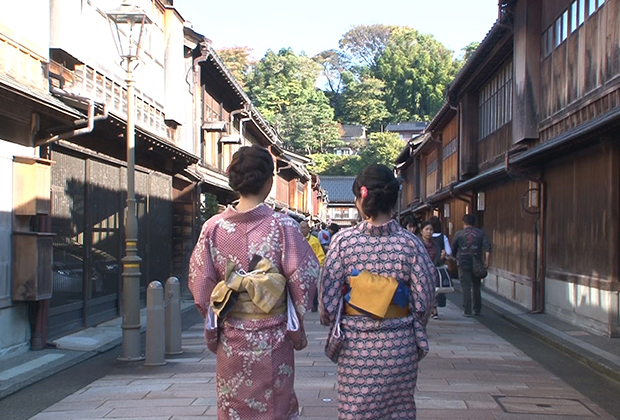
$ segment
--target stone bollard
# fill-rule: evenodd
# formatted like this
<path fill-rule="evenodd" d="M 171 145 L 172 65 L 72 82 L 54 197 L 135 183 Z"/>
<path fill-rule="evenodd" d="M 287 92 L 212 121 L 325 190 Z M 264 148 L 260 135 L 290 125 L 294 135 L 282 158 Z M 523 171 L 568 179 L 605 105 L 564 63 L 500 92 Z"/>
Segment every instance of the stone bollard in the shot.
<path fill-rule="evenodd" d="M 147 317 L 145 362 L 144 366 L 160 366 L 166 364 L 165 357 L 165 335 L 164 326 L 165 322 L 164 309 L 164 291 L 160 281 L 152 281 L 147 288 Z"/>
<path fill-rule="evenodd" d="M 179 355 L 183 353 L 182 349 L 181 322 L 181 316 L 180 281 L 175 277 L 171 277 L 166 281 L 165 288 L 166 303 L 165 308 L 165 355 Z"/>

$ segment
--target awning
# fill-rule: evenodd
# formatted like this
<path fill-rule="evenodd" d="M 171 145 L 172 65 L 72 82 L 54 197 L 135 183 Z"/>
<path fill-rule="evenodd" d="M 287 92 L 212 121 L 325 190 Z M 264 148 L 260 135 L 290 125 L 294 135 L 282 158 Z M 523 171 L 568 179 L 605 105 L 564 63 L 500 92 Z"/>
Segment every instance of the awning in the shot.
<path fill-rule="evenodd" d="M 202 130 L 210 132 L 226 132 L 227 130 L 227 123 L 224 121 L 206 121 L 208 122 L 204 122 L 202 126 Z"/>
<path fill-rule="evenodd" d="M 492 168 L 465 181 L 459 183 L 454 186 L 453 191 L 456 192 L 463 192 L 486 183 L 494 181 L 499 178 L 503 176 L 507 176 L 504 163 L 503 163 Z"/>

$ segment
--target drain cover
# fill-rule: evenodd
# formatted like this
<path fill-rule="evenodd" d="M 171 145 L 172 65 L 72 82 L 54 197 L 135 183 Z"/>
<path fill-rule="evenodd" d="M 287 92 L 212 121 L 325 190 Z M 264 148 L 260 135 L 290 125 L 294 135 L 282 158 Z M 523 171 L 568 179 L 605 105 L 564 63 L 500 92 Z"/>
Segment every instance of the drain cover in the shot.
<path fill-rule="evenodd" d="M 596 413 L 591 410 L 583 403 L 577 399 L 559 398 L 545 398 L 514 396 L 492 396 L 505 413 L 523 414 L 560 415 L 565 415 L 589 417 L 599 417 Z"/>

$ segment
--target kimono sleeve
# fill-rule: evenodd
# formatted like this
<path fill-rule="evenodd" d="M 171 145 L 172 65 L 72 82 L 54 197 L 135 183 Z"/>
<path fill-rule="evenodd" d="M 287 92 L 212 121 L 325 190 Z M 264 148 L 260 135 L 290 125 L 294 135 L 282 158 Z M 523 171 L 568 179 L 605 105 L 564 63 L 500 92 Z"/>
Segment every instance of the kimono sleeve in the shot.
<path fill-rule="evenodd" d="M 204 318 L 206 316 L 212 291 L 217 282 L 217 272 L 213 262 L 211 251 L 211 243 L 207 222 L 202 229 L 201 233 L 190 258 L 188 282 L 188 286 L 194 297 L 194 301 L 197 308 Z"/>
<path fill-rule="evenodd" d="M 327 253 L 322 270 L 322 273 L 319 290 L 319 313 L 322 323 L 332 325 L 335 320 L 339 306 L 340 301 L 347 276 L 342 261 L 341 248 L 342 236 L 336 236 Z"/>
<path fill-rule="evenodd" d="M 318 260 L 314 252 L 308 242 L 303 236 L 296 222 L 291 219 L 291 225 L 284 221 L 282 225 L 283 237 L 282 267 L 283 273 L 287 280 L 287 287 L 296 310 L 299 315 L 303 316 L 307 310 L 311 309 L 311 298 L 315 292 L 320 269 Z"/>
<path fill-rule="evenodd" d="M 412 308 L 417 320 L 418 318 L 424 326 L 428 321 L 435 297 L 435 288 L 437 272 L 436 268 L 425 249 L 421 241 L 417 238 L 413 238 L 414 254 L 411 261 L 411 288 Z"/>

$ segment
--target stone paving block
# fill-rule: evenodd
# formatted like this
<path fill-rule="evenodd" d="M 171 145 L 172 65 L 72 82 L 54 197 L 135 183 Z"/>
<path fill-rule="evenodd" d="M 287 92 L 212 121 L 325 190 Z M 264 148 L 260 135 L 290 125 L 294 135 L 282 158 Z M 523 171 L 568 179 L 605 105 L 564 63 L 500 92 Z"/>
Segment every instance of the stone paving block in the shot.
<path fill-rule="evenodd" d="M 106 417 L 106 415 L 110 413 L 111 409 L 96 409 L 92 410 L 81 410 L 59 411 L 50 411 L 44 410 L 33 417 L 29 420 L 77 420 L 98 419 L 102 419 Z"/>
<path fill-rule="evenodd" d="M 100 408 L 108 408 L 112 409 L 119 408 L 131 408 L 166 407 L 189 406 L 195 401 L 195 398 L 159 398 L 157 399 L 122 400 L 110 400 L 104 403 Z"/>
<path fill-rule="evenodd" d="M 334 406 L 309 406 L 301 407 L 301 412 L 300 410 L 302 416 L 311 417 L 328 417 L 332 419 L 335 419 L 337 415 L 337 408 L 334 404 Z"/>
<path fill-rule="evenodd" d="M 152 392 L 148 394 L 143 398 L 147 399 L 170 398 L 216 398 L 216 393 L 215 386 L 211 386 L 207 387 L 198 387 L 194 389 L 174 390 L 168 390 L 164 392 Z"/>
<path fill-rule="evenodd" d="M 128 408 L 124 408 L 114 409 L 106 415 L 106 418 L 120 418 L 118 417 L 129 418 L 153 417 L 160 416 L 180 416 L 184 415 L 197 416 L 203 415 L 206 411 L 205 407 L 197 406 L 179 406 L 177 407 L 150 407 Z"/>
<path fill-rule="evenodd" d="M 486 410 L 460 410 L 438 409 L 417 409 L 417 420 L 438 420 L 442 419 L 453 420 L 496 420 L 497 418 L 494 411 Z"/>
<path fill-rule="evenodd" d="M 102 403 L 110 399 L 139 399 L 144 398 L 150 393 L 146 392 L 127 392 L 108 394 L 97 393 L 93 392 L 94 393 L 84 393 L 78 394 L 76 393 L 65 398 L 60 402 L 74 403 L 78 403 L 88 401 L 94 401 Z"/>
<path fill-rule="evenodd" d="M 217 404 L 217 397 L 215 394 L 213 397 L 207 398 L 196 398 L 191 404 L 191 405 L 202 406 L 216 406 Z"/>
<path fill-rule="evenodd" d="M 174 377 L 163 379 L 140 379 L 132 382 L 131 384 L 134 385 L 160 384 L 162 385 L 183 384 L 205 384 L 209 383 L 210 378 L 201 377 L 195 378 L 191 377 L 187 377 L 173 376 Z"/>
<path fill-rule="evenodd" d="M 46 409 L 45 411 L 74 411 L 79 410 L 81 411 L 94 410 L 103 406 L 105 403 L 98 399 L 97 400 L 79 401 L 66 401 L 64 400 L 54 404 Z"/>
<path fill-rule="evenodd" d="M 466 410 L 468 407 L 465 402 L 465 401 L 457 399 L 442 399 L 423 397 L 425 398 L 415 397 L 417 409 L 462 409 Z"/>

